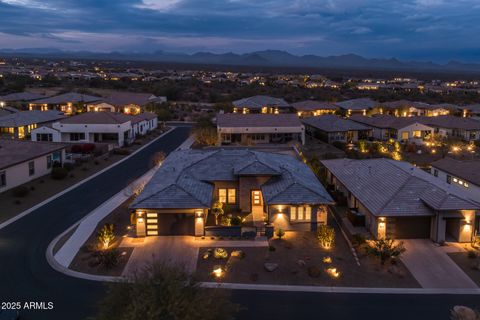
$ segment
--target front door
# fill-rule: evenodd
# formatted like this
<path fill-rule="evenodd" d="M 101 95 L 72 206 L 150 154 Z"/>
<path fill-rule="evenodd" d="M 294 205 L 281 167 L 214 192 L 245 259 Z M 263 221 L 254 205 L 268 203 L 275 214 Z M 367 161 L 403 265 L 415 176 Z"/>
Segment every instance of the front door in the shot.
<path fill-rule="evenodd" d="M 262 206 L 263 205 L 262 201 L 262 197 L 261 192 L 260 190 L 252 190 L 252 207 L 258 206 Z"/>

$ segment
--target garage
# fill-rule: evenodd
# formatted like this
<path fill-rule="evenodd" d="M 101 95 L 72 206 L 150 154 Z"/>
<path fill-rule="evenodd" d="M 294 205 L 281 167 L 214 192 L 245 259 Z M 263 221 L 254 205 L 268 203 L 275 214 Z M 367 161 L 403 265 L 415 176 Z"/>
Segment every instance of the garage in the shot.
<path fill-rule="evenodd" d="M 394 222 L 390 222 L 395 224 L 394 230 L 395 230 L 395 239 L 423 239 L 430 238 L 431 217 L 406 217 L 404 218 L 396 218 Z"/>
<path fill-rule="evenodd" d="M 152 236 L 158 235 L 160 236 L 191 235 L 195 235 L 194 215 L 186 213 L 147 213 L 147 235 Z"/>

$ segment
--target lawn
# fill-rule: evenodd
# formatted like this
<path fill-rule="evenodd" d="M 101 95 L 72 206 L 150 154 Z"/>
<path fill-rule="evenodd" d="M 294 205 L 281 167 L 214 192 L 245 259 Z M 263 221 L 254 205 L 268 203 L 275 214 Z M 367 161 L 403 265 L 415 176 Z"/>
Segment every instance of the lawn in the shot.
<path fill-rule="evenodd" d="M 118 248 L 124 236 L 134 231 L 129 229 L 130 223 L 130 217 L 128 213 L 128 207 L 133 200 L 133 197 L 132 197 L 123 203 L 97 224 L 95 229 L 89 238 L 81 248 L 70 265 L 69 268 L 73 270 L 85 273 L 100 275 L 115 276 L 120 276 L 132 253 L 134 248 L 128 247 L 124 247 Z M 115 237 L 114 242 L 110 245 L 110 249 L 117 249 L 120 253 L 120 258 L 118 264 L 111 269 L 107 269 L 98 264 L 97 257 L 99 250 L 99 243 L 97 239 L 97 235 L 100 230 L 105 224 L 113 224 Z"/>
<path fill-rule="evenodd" d="M 420 287 L 416 281 L 403 264 L 399 261 L 394 265 L 381 266 L 379 261 L 370 256 L 362 255 L 360 259 L 361 266 L 357 265 L 350 248 L 340 232 L 336 231 L 336 241 L 334 247 L 330 249 L 321 248 L 313 232 L 287 232 L 284 238 L 280 239 L 276 238 L 269 241 L 271 247 L 251 248 L 226 248 L 229 254 L 228 260 L 216 259 L 212 257 L 204 259 L 203 254 L 208 248 L 200 248 L 197 264 L 197 275 L 201 281 L 213 281 L 212 272 L 216 265 L 228 266 L 226 273 L 221 279 L 222 282 L 292 285 L 336 286 L 353 287 Z M 264 263 L 273 263 L 278 264 L 278 268 L 272 272 L 266 271 Z M 231 257 L 230 253 L 234 250 L 241 250 L 246 254 L 243 258 Z M 341 275 L 336 278 L 327 272 L 327 268 L 335 268 Z M 328 258 L 332 259 L 331 263 L 327 263 Z"/>
<path fill-rule="evenodd" d="M 480 288 L 480 252 L 477 250 L 477 258 L 470 258 L 467 252 L 462 252 L 448 253 L 449 257 L 477 284 Z"/>

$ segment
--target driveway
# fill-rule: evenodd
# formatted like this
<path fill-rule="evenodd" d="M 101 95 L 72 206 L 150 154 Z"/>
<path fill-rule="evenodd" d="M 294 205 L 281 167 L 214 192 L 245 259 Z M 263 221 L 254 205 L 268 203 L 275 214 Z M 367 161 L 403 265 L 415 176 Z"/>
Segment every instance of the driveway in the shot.
<path fill-rule="evenodd" d="M 193 273 L 196 269 L 196 265 L 198 254 L 198 247 L 194 245 L 194 236 L 161 236 L 159 237 L 131 238 L 124 238 L 120 246 L 123 247 L 133 247 L 135 248 L 124 270 L 123 275 L 126 276 L 130 275 L 137 270 L 141 270 L 145 265 L 153 261 L 157 261 L 162 262 L 168 265 L 176 266 L 180 266 L 188 272 Z"/>
<path fill-rule="evenodd" d="M 433 242 L 427 239 L 411 239 L 409 240 L 402 240 L 407 251 L 400 257 L 403 262 L 423 288 L 477 288 L 476 284 L 447 256 L 445 248 L 436 246 Z"/>

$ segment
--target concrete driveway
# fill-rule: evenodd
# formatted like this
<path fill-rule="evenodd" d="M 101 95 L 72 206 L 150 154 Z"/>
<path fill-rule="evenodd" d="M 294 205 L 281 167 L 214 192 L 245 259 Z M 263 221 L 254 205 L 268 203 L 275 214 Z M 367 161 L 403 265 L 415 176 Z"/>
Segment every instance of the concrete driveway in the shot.
<path fill-rule="evenodd" d="M 173 266 L 178 266 L 184 268 L 188 272 L 194 272 L 196 269 L 196 265 L 198 254 L 198 247 L 194 245 L 194 236 L 162 236 L 160 237 L 130 238 L 124 238 L 120 246 L 123 247 L 134 247 L 134 250 L 124 270 L 123 275 L 127 276 L 140 269 L 150 262 L 157 261 Z"/>
<path fill-rule="evenodd" d="M 403 240 L 406 251 L 401 257 L 402 261 L 423 288 L 477 288 L 476 284 L 449 258 L 444 247 L 438 247 L 431 241 L 427 239 L 411 239 L 409 240 Z"/>

